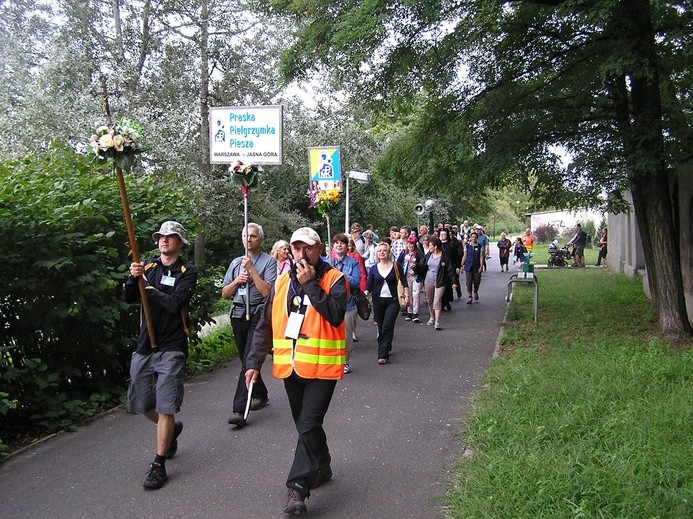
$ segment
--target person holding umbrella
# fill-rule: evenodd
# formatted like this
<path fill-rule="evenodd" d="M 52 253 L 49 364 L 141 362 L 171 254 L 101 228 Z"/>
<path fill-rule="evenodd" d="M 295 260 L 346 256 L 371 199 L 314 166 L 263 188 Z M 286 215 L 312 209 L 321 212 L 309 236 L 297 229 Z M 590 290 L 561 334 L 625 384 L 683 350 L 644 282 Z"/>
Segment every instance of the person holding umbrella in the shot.
<path fill-rule="evenodd" d="M 337 380 L 343 379 L 346 350 L 346 329 L 344 320 L 348 299 L 347 281 L 344 274 L 319 257 L 323 246 L 317 231 L 304 226 L 293 233 L 290 240 L 296 267 L 289 273 L 279 276 L 264 305 L 246 360 L 246 384 L 248 388 L 258 380 L 260 369 L 268 353 L 273 350 L 273 373 L 275 377 L 283 379 L 298 437 L 293 461 L 286 482 L 288 490 L 284 514 L 303 515 L 308 511 L 304 500 L 310 496 L 310 492 L 332 478 L 331 458 L 323 423 L 334 392 Z"/>

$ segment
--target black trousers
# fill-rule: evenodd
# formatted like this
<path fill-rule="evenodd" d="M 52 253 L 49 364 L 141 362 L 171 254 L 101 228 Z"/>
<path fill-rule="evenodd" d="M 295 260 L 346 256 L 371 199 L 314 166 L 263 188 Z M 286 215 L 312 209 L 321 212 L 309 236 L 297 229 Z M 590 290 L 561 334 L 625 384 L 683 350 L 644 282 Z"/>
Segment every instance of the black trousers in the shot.
<path fill-rule="evenodd" d="M 261 315 L 261 311 L 257 311 L 251 315 L 250 320 L 246 320 L 245 315 L 241 318 L 232 318 L 230 319 L 239 358 L 241 361 L 241 368 L 233 401 L 233 407 L 232 409 L 234 413 L 244 413 L 248 395 L 245 381 L 246 359 L 254 331 L 259 321 Z M 268 394 L 267 388 L 260 374 L 253 387 L 253 398 L 266 398 Z"/>
<path fill-rule="evenodd" d="M 480 284 L 481 278 L 481 274 L 477 269 L 473 269 L 469 271 L 465 271 L 466 279 L 466 285 L 468 294 L 471 295 L 472 293 L 472 287 L 474 292 L 478 292 Z"/>
<path fill-rule="evenodd" d="M 330 404 L 337 380 L 305 379 L 293 372 L 288 378 L 284 379 L 284 383 L 292 414 L 298 434 L 298 438 L 293 461 L 286 483 L 287 487 L 297 489 L 304 494 L 313 488 L 319 470 L 329 467 L 331 460 L 325 432 L 323 426 L 324 419 Z"/>
<path fill-rule="evenodd" d="M 394 330 L 399 309 L 399 303 L 396 298 L 387 298 L 373 297 L 373 308 L 374 318 L 378 326 L 378 359 L 389 359 L 389 354 L 392 349 L 392 343 L 394 335 Z"/>

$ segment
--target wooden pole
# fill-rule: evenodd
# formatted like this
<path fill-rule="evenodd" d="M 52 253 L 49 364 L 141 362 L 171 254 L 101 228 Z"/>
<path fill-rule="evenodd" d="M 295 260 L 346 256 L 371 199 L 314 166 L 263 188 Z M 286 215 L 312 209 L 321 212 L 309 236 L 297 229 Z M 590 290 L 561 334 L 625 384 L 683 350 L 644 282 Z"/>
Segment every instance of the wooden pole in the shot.
<path fill-rule="evenodd" d="M 118 165 L 114 164 L 115 172 L 119 188 L 124 215 L 128 234 L 129 242 L 132 253 L 133 262 L 137 263 L 141 262 L 133 224 L 122 170 Z M 152 319 L 143 276 L 139 276 L 138 280 L 141 302 L 152 349 L 156 347 L 156 341 Z"/>

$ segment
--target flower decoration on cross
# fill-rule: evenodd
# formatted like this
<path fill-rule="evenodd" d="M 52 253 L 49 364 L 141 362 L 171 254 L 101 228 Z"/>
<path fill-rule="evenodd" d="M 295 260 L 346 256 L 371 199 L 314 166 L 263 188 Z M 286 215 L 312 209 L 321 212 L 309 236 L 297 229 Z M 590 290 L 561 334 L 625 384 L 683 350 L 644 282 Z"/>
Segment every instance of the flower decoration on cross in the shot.
<path fill-rule="evenodd" d="M 90 144 L 95 154 L 99 160 L 105 161 L 111 159 L 119 167 L 126 172 L 130 173 L 135 161 L 135 156 L 143 151 L 141 140 L 141 127 L 136 123 L 127 119 L 119 119 L 114 125 L 108 126 L 104 125 L 97 128 L 90 138 Z"/>
<path fill-rule="evenodd" d="M 236 160 L 229 166 L 229 173 L 231 173 L 233 182 L 238 185 L 252 191 L 259 187 L 259 173 L 263 170 L 261 166 L 250 162 L 246 163 L 240 160 Z"/>
<path fill-rule="evenodd" d="M 315 207 L 322 218 L 329 219 L 330 210 L 337 206 L 341 198 L 341 192 L 337 189 L 331 189 L 320 191 L 309 190 L 308 194 L 310 201 L 309 207 Z"/>

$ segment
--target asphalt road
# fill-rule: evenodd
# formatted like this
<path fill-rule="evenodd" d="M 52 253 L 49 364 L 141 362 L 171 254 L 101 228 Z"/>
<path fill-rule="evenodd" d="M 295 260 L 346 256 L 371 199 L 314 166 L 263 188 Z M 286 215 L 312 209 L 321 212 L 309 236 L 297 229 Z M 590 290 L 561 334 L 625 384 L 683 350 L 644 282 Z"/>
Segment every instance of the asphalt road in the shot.
<path fill-rule="evenodd" d="M 159 491 L 145 491 L 141 486 L 154 455 L 154 426 L 144 418 L 117 410 L 72 433 L 60 434 L 13 457 L 0 466 L 0 516 L 4 518 L 131 518 L 135 517 L 280 518 L 285 502 L 285 479 L 292 460 L 296 434 L 281 381 L 273 379 L 269 363 L 262 369 L 270 390 L 270 406 L 250 414 L 248 426 L 237 430 L 226 423 L 239 366 L 236 360 L 223 369 L 188 380 L 183 408 L 177 417 L 185 423 L 177 456 L 166 464 L 170 481 Z M 325 423 L 335 479 L 313 492 L 307 503 L 309 516 L 325 518 L 435 518 L 445 516 L 444 497 L 450 481 L 450 471 L 464 451 L 459 434 L 463 421 L 493 353 L 503 316 L 508 273 L 499 273 L 495 254 L 488 273 L 483 276 L 479 302 L 468 306 L 465 298 L 455 301 L 451 312 L 442 313 L 442 332 L 426 325 L 427 311 L 422 312 L 420 325 L 399 319 L 395 331 L 394 354 L 389 365 L 377 365 L 374 324 L 359 320 L 357 331 L 359 339 L 351 359 L 352 372 L 339 382 Z"/>

